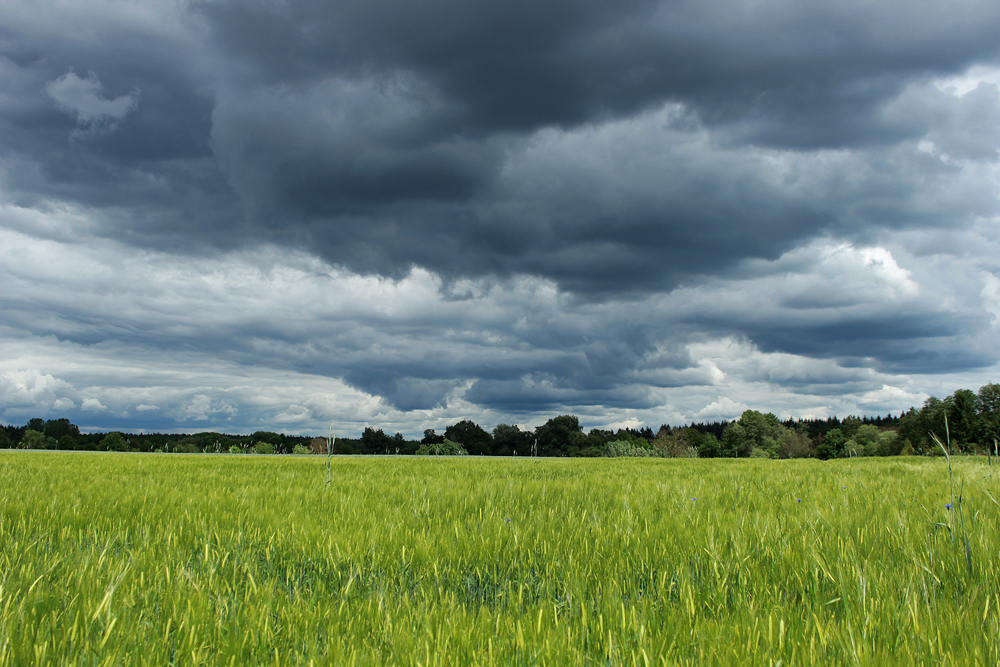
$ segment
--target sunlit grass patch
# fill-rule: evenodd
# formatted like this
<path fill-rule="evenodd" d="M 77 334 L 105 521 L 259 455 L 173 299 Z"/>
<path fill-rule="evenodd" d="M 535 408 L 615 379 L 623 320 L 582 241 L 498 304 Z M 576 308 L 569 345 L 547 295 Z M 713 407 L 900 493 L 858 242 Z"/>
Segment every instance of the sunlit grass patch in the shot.
<path fill-rule="evenodd" d="M 817 461 L 613 459 L 590 460 L 334 458 L 332 483 L 327 485 L 326 460 L 294 457 L 221 457 L 1 452 L 0 457 L 0 665 L 61 664 L 360 664 L 438 665 L 754 664 L 998 664 L 1000 590 L 997 482 L 985 460 L 953 458 L 955 476 L 963 480 L 966 531 L 975 566 L 969 573 L 965 554 L 937 524 L 949 522 L 950 487 L 945 459 Z"/>

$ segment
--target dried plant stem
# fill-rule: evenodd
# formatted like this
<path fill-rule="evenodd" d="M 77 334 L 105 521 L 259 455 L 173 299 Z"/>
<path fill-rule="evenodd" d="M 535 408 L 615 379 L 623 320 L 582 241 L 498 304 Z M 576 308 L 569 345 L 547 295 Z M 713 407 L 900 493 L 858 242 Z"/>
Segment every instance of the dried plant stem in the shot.
<path fill-rule="evenodd" d="M 326 470 L 327 474 L 326 485 L 330 487 L 332 480 L 331 463 L 335 448 L 335 436 L 333 432 L 333 424 L 331 424 L 329 431 L 329 436 L 327 440 L 327 454 L 328 452 Z"/>

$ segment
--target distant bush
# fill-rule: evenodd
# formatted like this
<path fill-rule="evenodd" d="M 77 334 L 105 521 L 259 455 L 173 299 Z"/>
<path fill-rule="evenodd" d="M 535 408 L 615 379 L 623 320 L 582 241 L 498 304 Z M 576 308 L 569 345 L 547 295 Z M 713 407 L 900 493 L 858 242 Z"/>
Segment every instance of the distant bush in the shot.
<path fill-rule="evenodd" d="M 697 441 L 694 446 L 697 450 L 698 456 L 704 458 L 714 458 L 720 456 L 721 450 L 721 446 L 715 435 L 710 433 L 700 433 L 694 429 L 689 429 L 689 438 L 694 437 Z"/>
<path fill-rule="evenodd" d="M 111 432 L 100 441 L 99 448 L 100 450 L 111 451 L 119 451 L 123 452 L 128 450 L 128 444 L 123 434 L 119 432 Z"/>
<path fill-rule="evenodd" d="M 273 444 L 268 442 L 261 442 L 256 442 L 253 448 L 253 452 L 257 454 L 275 454 L 275 449 Z"/>
<path fill-rule="evenodd" d="M 668 429 L 662 426 L 652 443 L 652 450 L 651 455 L 667 458 L 697 458 L 699 454 L 697 444 L 700 440 L 699 434 L 691 429 L 678 428 Z M 630 440 L 634 446 L 645 448 L 643 441 L 634 438 Z M 694 438 L 691 437 L 694 432 Z"/>
<path fill-rule="evenodd" d="M 296 444 L 293 449 L 293 454 L 298 455 L 307 455 L 311 454 L 310 448 L 300 444 Z"/>
<path fill-rule="evenodd" d="M 445 438 L 443 443 L 425 444 L 420 446 L 417 450 L 417 455 L 467 455 L 467 451 L 460 444 Z"/>
<path fill-rule="evenodd" d="M 27 429 L 22 437 L 20 447 L 27 449 L 41 449 L 45 448 L 46 442 L 46 438 L 42 432 L 29 429 Z"/>
<path fill-rule="evenodd" d="M 813 456 L 815 451 L 811 441 L 804 433 L 793 429 L 789 429 L 782 435 L 778 452 L 778 458 L 807 458 Z"/>
<path fill-rule="evenodd" d="M 652 452 L 648 449 L 635 444 L 633 442 L 625 440 L 617 440 L 606 443 L 604 450 L 604 456 L 609 457 L 649 457 Z"/>

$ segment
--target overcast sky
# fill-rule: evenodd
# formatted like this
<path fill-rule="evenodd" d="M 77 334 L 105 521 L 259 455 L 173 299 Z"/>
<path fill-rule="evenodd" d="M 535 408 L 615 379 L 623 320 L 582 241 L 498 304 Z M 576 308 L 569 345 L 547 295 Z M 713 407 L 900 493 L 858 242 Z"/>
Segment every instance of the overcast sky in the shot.
<path fill-rule="evenodd" d="M 748 407 L 790 418 L 898 413 L 927 399 L 1000 380 L 1000 5 L 994 1 L 808 0 L 203 0 L 3 0 L 0 13 L 0 418 L 7 424 L 61 417 L 97 430 L 326 433 L 356 436 L 368 425 L 411 436 L 464 419 L 533 427 L 558 414 L 577 414 L 588 428 L 732 419 Z"/>

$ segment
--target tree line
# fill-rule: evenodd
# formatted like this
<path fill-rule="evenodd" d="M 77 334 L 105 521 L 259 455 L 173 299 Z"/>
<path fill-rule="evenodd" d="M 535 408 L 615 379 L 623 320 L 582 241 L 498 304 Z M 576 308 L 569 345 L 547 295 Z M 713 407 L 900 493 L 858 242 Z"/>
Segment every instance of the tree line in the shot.
<path fill-rule="evenodd" d="M 500 424 L 488 431 L 471 420 L 458 421 L 439 434 L 435 429 L 425 429 L 422 440 L 407 440 L 400 432 L 390 436 L 381 429 L 366 427 L 359 438 L 335 438 L 333 454 L 376 455 L 460 455 L 570 457 L 633 456 L 687 457 L 834 458 L 861 456 L 936 455 L 941 453 L 933 435 L 958 453 L 997 452 L 1000 435 L 1000 385 L 990 383 L 975 392 L 963 388 L 944 399 L 928 398 L 920 409 L 914 407 L 899 416 L 780 420 L 773 414 L 747 409 L 738 420 L 671 426 L 665 423 L 655 432 L 650 428 L 584 431 L 575 415 L 556 416 L 534 430 L 522 430 L 518 425 Z M 259 431 L 245 437 L 211 432 L 192 434 L 166 434 L 84 433 L 67 419 L 31 419 L 24 427 L 4 426 L 0 434 L 0 448 L 157 452 L 216 453 L 328 454 L 327 439 Z"/>
<path fill-rule="evenodd" d="M 208 432 L 192 434 L 132 434 L 115 431 L 109 432 L 82 433 L 78 426 L 64 418 L 51 420 L 31 419 L 24 427 L 4 426 L 0 434 L 0 448 L 46 449 L 96 451 L 195 453 L 294 453 L 297 446 L 300 453 L 309 451 L 308 446 L 312 438 L 305 436 L 290 436 L 283 434 L 261 431 L 245 436 Z"/>

